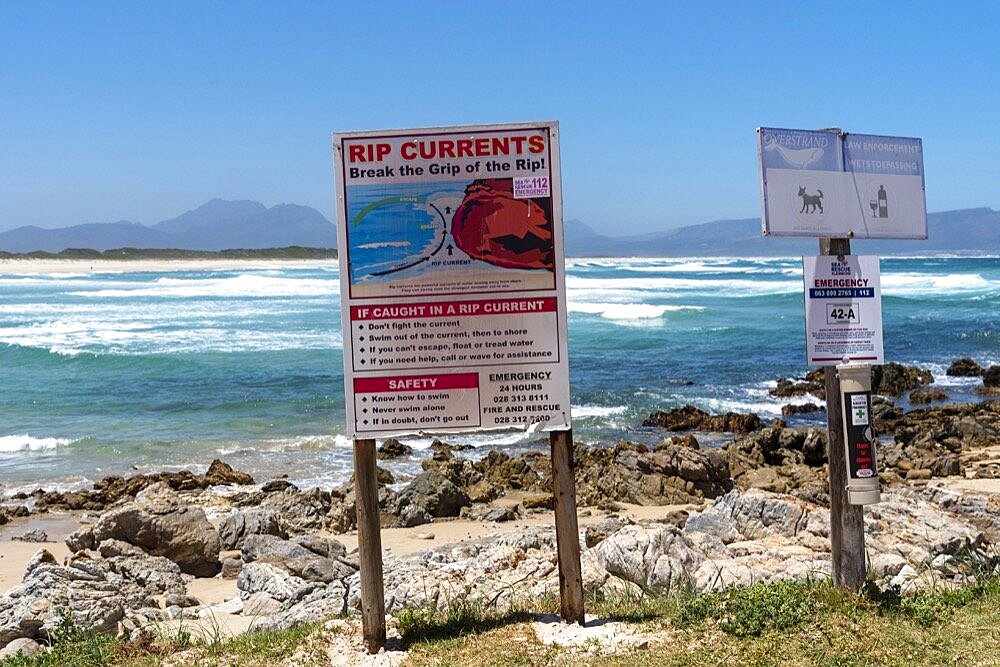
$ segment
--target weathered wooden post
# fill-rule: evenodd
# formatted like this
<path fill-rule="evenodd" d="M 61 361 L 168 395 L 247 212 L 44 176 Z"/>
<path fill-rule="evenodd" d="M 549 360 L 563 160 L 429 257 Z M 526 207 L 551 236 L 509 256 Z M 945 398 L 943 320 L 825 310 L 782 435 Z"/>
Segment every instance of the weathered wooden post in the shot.
<path fill-rule="evenodd" d="M 848 475 L 840 381 L 835 366 L 824 366 L 824 374 L 827 414 L 827 425 L 829 484 L 831 531 L 832 578 L 835 587 L 856 591 L 862 586 L 866 577 L 866 562 L 863 505 L 849 504 L 847 491 Z M 819 254 L 842 257 L 851 254 L 850 241 L 846 238 L 824 238 L 819 240 Z"/>
<path fill-rule="evenodd" d="M 356 439 L 353 444 L 354 459 L 357 525 L 361 591 L 360 589 L 363 637 L 366 649 L 371 653 L 376 653 L 386 645 L 385 607 L 383 583 L 383 568 L 376 473 L 375 439 Z"/>
<path fill-rule="evenodd" d="M 585 618 L 575 485 L 572 430 L 550 431 L 550 441 L 553 484 L 553 496 L 558 558 L 561 615 L 565 621 L 584 625 Z"/>

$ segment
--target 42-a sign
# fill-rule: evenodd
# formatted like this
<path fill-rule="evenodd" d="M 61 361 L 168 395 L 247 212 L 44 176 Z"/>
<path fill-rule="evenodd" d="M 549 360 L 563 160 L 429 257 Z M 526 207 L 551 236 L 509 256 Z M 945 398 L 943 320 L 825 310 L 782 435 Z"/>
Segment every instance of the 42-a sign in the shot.
<path fill-rule="evenodd" d="M 860 304 L 855 303 L 843 304 L 827 303 L 827 323 L 836 324 L 847 322 L 855 323 L 859 322 Z"/>

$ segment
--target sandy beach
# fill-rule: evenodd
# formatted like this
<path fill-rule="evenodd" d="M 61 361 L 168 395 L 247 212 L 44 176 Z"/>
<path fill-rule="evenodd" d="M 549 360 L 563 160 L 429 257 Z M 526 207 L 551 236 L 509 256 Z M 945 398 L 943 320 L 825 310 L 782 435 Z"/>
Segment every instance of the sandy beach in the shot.
<path fill-rule="evenodd" d="M 161 272 L 175 272 L 197 270 L 257 270 L 324 267 L 333 269 L 338 266 L 337 259 L 316 259 L 312 260 L 242 259 L 209 258 L 201 259 L 158 259 L 124 260 L 97 259 L 93 260 L 65 259 L 0 258 L 0 274 L 24 275 L 39 274 L 77 274 L 100 273 Z"/>

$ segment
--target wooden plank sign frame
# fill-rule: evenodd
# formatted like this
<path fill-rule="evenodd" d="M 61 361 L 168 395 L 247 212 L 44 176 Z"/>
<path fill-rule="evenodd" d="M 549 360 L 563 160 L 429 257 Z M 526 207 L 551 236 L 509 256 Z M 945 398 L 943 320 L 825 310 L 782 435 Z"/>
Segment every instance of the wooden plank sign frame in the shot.
<path fill-rule="evenodd" d="M 573 467 L 558 122 L 428 128 L 335 134 L 333 138 L 338 231 L 347 430 L 354 443 L 363 632 L 366 648 L 373 653 L 385 646 L 385 604 L 376 481 L 375 438 L 427 433 L 463 433 L 505 429 L 549 432 L 553 467 L 553 489 L 562 616 L 569 622 L 585 622 Z"/>

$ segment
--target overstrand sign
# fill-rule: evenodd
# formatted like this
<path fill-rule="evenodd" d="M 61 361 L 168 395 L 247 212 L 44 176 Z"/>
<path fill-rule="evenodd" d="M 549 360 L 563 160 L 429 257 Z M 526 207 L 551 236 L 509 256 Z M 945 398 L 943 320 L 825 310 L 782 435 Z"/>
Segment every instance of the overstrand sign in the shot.
<path fill-rule="evenodd" d="M 768 235 L 862 238 L 927 239 L 922 139 L 761 127 L 757 131 L 761 177 L 763 234 Z"/>
<path fill-rule="evenodd" d="M 353 438 L 370 438 L 421 432 L 457 432 L 511 427 L 556 430 L 570 429 L 570 419 L 562 217 L 557 122 L 474 126 L 334 134 L 348 434 Z"/>
<path fill-rule="evenodd" d="M 877 256 L 824 256 L 803 257 L 807 362 L 811 365 L 834 365 L 851 362 L 870 364 L 884 364 L 883 351 L 882 318 L 879 261 Z"/>

